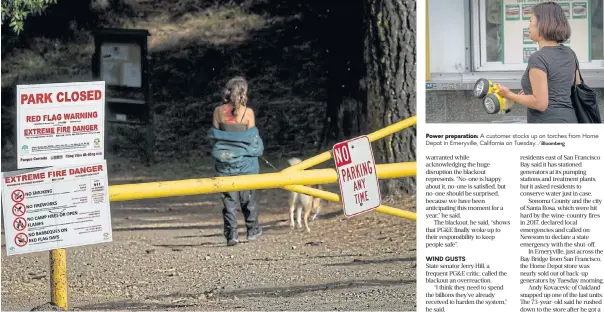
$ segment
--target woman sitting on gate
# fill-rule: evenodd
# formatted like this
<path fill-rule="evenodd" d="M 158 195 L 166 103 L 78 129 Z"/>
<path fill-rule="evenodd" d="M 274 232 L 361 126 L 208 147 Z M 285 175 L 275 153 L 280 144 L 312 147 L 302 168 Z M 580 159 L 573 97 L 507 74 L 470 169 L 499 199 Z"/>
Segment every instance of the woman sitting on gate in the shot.
<path fill-rule="evenodd" d="M 258 157 L 262 156 L 264 148 L 263 142 L 255 125 L 254 111 L 247 107 L 247 92 L 248 88 L 247 81 L 242 77 L 234 77 L 226 85 L 222 94 L 222 104 L 215 108 L 213 116 L 213 126 L 210 130 L 210 138 L 214 140 L 212 155 L 216 161 L 215 168 L 219 176 L 233 176 L 259 173 Z M 262 229 L 259 225 L 258 216 L 258 210 L 255 189 L 245 191 L 236 191 L 222 193 L 224 228 L 224 232 L 228 246 L 233 246 L 239 243 L 236 214 L 237 204 L 241 204 L 241 208 L 244 215 L 247 232 L 247 238 L 250 242 L 262 235 Z"/>

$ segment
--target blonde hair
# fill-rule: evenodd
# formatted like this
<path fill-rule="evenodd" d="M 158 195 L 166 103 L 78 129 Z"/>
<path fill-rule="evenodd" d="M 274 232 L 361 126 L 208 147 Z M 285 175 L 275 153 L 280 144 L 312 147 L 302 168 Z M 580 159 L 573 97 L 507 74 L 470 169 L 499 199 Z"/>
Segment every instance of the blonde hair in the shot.
<path fill-rule="evenodd" d="M 245 106 L 248 100 L 247 95 L 248 85 L 246 79 L 240 76 L 238 76 L 229 80 L 225 86 L 222 93 L 222 98 L 223 104 L 229 104 L 234 105 L 233 116 L 236 116 L 238 110 L 242 105 Z"/>

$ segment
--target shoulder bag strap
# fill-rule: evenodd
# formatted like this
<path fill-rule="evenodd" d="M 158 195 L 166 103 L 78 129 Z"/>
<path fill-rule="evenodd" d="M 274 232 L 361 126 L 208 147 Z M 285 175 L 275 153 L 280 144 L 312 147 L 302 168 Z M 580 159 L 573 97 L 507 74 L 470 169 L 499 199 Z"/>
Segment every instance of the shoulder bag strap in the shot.
<path fill-rule="evenodd" d="M 579 71 L 579 75 L 581 83 L 582 84 L 584 84 L 584 81 L 582 77 L 581 70 L 580 72 L 578 57 L 577 57 L 575 52 L 571 48 L 571 50 L 573 53 L 575 59 L 576 69 L 574 75 L 573 86 L 577 85 L 576 84 L 576 72 Z"/>

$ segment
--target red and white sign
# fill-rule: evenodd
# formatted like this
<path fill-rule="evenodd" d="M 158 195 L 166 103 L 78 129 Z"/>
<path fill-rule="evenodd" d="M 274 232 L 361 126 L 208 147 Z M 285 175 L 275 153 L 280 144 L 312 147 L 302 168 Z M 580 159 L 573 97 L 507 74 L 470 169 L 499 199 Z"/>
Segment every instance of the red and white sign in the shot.
<path fill-rule="evenodd" d="M 370 139 L 366 136 L 362 136 L 354 139 L 342 142 L 334 145 L 332 151 L 336 166 L 340 188 L 341 197 L 346 217 L 351 217 L 373 210 L 381 205 L 381 196 L 374 158 L 371 147 Z"/>
<path fill-rule="evenodd" d="M 35 170 L 30 169 L 2 173 L 2 202 L 7 256 L 13 255 L 108 242 L 112 242 L 112 232 L 107 177 L 106 160 L 100 162 L 66 166 L 58 166 Z M 20 202 L 15 203 L 15 194 L 21 194 Z"/>
<path fill-rule="evenodd" d="M 27 225 L 27 221 L 25 219 L 18 217 L 13 222 L 14 229 L 17 231 L 24 231 Z"/>
<path fill-rule="evenodd" d="M 105 103 L 105 81 L 94 81 L 92 82 L 83 82 L 25 85 L 17 85 L 17 163 L 18 169 L 96 162 L 104 159 L 104 125 Z"/>
<path fill-rule="evenodd" d="M 15 237 L 14 242 L 17 247 L 24 247 L 28 242 L 28 237 L 26 234 L 22 233 L 18 233 Z"/>
<path fill-rule="evenodd" d="M 24 215 L 26 211 L 26 207 L 24 204 L 20 203 L 17 203 L 13 206 L 12 211 L 15 217 L 20 217 Z"/>
<path fill-rule="evenodd" d="M 19 189 L 15 190 L 11 193 L 11 198 L 15 203 L 19 203 L 19 202 L 23 201 L 24 197 L 24 194 L 22 190 L 17 190 Z"/>

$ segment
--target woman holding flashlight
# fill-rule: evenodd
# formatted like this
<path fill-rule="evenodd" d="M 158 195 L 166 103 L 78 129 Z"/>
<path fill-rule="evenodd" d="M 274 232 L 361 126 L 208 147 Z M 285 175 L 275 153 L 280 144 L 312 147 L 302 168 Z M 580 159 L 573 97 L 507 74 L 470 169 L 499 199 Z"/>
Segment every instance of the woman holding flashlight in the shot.
<path fill-rule="evenodd" d="M 530 39 L 538 43 L 539 49 L 530 56 L 527 67 L 521 79 L 522 90 L 517 94 L 511 91 L 506 87 L 499 84 L 499 95 L 527 107 L 527 123 L 578 123 L 571 99 L 571 86 L 580 83 L 578 61 L 573 50 L 561 44 L 571 37 L 571 29 L 563 9 L 556 2 L 547 2 L 536 5 L 533 9 L 529 27 L 529 33 Z"/>

